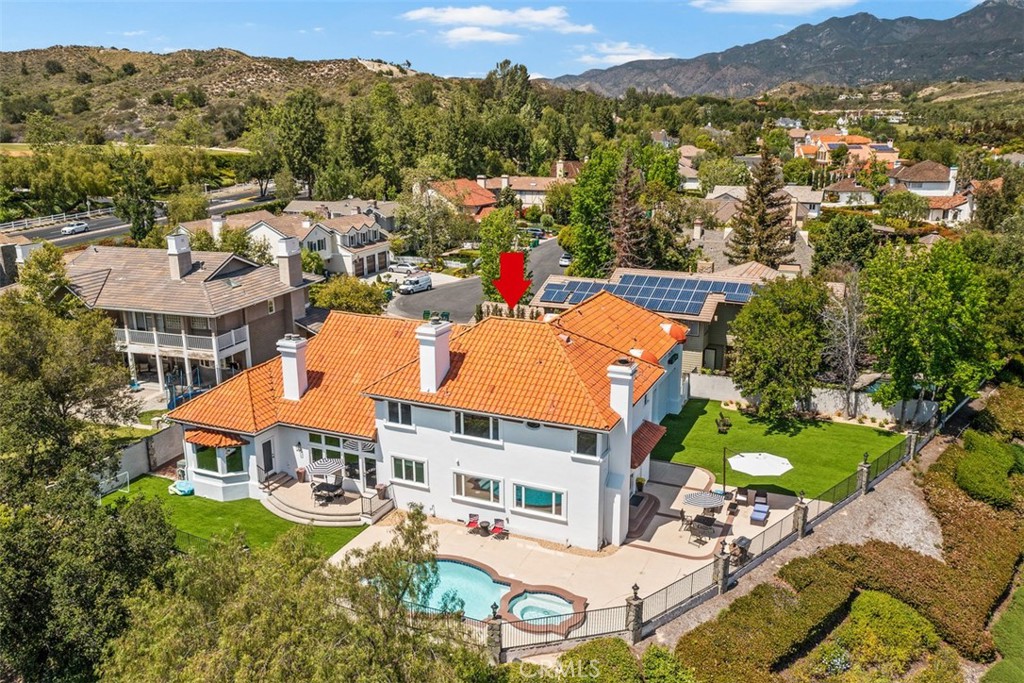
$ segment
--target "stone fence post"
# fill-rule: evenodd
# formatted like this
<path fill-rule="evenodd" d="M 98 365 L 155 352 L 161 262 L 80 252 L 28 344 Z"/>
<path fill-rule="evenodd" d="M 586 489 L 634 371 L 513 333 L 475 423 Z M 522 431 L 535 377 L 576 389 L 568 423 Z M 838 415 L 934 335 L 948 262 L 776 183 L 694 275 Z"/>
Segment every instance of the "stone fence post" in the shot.
<path fill-rule="evenodd" d="M 863 457 L 863 462 L 859 464 L 857 472 L 860 491 L 862 495 L 866 495 L 869 491 L 870 481 L 870 465 L 868 462 L 869 453 L 865 453 Z"/>
<path fill-rule="evenodd" d="M 497 612 L 498 608 L 497 604 L 492 604 L 492 616 L 486 620 L 486 649 L 493 665 L 501 662 L 502 644 L 502 620 L 500 616 Z"/>
<path fill-rule="evenodd" d="M 913 458 L 917 451 L 917 445 L 919 437 L 919 432 L 916 430 L 914 430 L 909 433 L 908 442 L 909 440 L 909 450 L 905 458 Z"/>
<path fill-rule="evenodd" d="M 635 583 L 632 587 L 632 596 L 626 598 L 627 611 L 626 614 L 626 630 L 628 631 L 631 644 L 636 644 L 642 639 L 643 621 L 643 599 L 639 598 L 638 594 L 639 586 Z"/>
<path fill-rule="evenodd" d="M 722 539 L 719 551 L 714 556 L 714 581 L 718 587 L 718 594 L 721 595 L 728 590 L 728 586 L 730 563 L 730 556 L 726 551 L 726 542 Z"/>
<path fill-rule="evenodd" d="M 803 538 L 807 535 L 808 511 L 808 506 L 804 499 L 804 492 L 800 491 L 799 499 L 794 507 L 793 529 L 797 534 L 799 539 Z"/>

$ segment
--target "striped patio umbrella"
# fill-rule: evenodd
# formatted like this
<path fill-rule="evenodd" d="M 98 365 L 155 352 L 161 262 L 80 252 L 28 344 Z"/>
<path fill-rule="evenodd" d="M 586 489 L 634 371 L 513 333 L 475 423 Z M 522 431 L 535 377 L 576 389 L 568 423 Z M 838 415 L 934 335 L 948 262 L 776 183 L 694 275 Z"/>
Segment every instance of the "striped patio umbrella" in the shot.
<path fill-rule="evenodd" d="M 684 495 L 684 503 L 686 504 L 705 509 L 717 508 L 723 506 L 725 499 L 723 495 L 711 492 L 695 492 Z"/>
<path fill-rule="evenodd" d="M 306 473 L 312 477 L 328 477 L 344 470 L 345 463 L 342 459 L 328 458 L 324 458 L 315 462 L 311 462 L 306 468 Z"/>

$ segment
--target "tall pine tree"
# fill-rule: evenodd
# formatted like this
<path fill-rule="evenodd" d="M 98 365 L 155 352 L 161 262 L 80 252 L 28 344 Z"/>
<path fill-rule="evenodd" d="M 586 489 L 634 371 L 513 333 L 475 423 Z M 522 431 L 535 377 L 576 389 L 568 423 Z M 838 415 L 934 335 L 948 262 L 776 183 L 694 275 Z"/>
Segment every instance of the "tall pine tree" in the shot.
<path fill-rule="evenodd" d="M 755 261 L 776 269 L 794 251 L 790 241 L 792 229 L 789 225 L 790 199 L 783 189 L 784 183 L 777 159 L 771 156 L 766 147 L 762 146 L 760 164 L 753 170 L 740 211 L 734 219 L 734 229 L 725 254 L 732 264 Z"/>
<path fill-rule="evenodd" d="M 617 176 L 610 216 L 610 224 L 615 255 L 614 263 L 615 267 L 633 268 L 651 268 L 654 264 L 651 255 L 650 227 L 646 213 L 641 204 L 641 198 L 644 188 L 643 176 L 633 162 L 632 154 L 627 152 Z"/>

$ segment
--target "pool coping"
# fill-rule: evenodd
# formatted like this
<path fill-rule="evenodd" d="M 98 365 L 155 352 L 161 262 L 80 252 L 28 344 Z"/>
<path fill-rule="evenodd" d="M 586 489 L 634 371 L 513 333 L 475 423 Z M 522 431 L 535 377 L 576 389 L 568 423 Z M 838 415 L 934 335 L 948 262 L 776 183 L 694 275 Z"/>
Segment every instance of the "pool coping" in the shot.
<path fill-rule="evenodd" d="M 503 576 L 491 567 L 477 560 L 455 555 L 443 555 L 439 554 L 434 557 L 438 561 L 452 561 L 471 566 L 485 572 L 494 582 L 510 586 L 509 590 L 502 598 L 496 615 L 520 630 L 532 633 L 556 633 L 564 637 L 585 621 L 586 613 L 587 599 L 559 587 L 545 584 L 532 584 L 516 579 Z M 573 612 L 557 624 L 535 624 L 517 617 L 511 612 L 510 601 L 527 592 L 546 593 L 554 595 L 571 603 Z"/>

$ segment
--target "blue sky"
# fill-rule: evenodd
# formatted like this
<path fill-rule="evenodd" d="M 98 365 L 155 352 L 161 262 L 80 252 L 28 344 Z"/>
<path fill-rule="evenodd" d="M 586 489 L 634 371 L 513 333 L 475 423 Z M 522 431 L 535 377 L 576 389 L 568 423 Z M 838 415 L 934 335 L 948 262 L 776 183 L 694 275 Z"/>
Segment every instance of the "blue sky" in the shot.
<path fill-rule="evenodd" d="M 968 10 L 978 0 L 680 0 L 672 2 L 605 0 L 537 2 L 400 2 L 368 1 L 303 2 L 292 0 L 263 1 L 115 2 L 49 2 L 45 0 L 0 0 L 0 50 L 8 51 L 62 44 L 114 46 L 154 52 L 229 47 L 251 54 L 306 59 L 361 57 L 413 63 L 411 67 L 445 76 L 480 76 L 505 57 L 526 65 L 534 75 L 553 76 L 645 58 L 689 57 L 783 34 L 798 25 L 863 11 L 888 19 L 906 15 L 944 19 Z"/>

